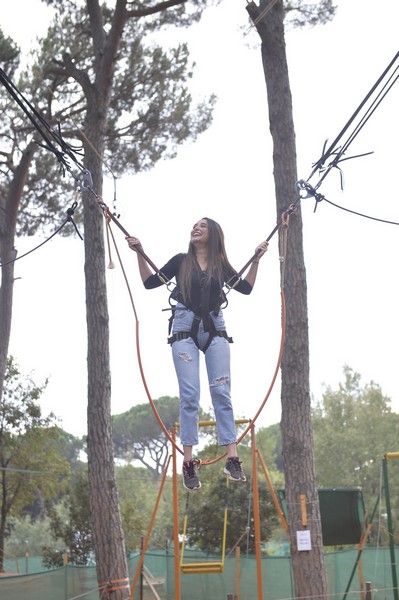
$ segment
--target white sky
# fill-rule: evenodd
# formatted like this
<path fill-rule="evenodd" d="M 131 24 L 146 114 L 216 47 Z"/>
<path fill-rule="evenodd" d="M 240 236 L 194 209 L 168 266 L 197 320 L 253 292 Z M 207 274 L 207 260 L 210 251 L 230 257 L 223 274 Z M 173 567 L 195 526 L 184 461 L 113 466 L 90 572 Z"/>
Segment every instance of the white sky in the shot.
<path fill-rule="evenodd" d="M 205 95 L 215 91 L 219 98 L 212 127 L 195 143 L 184 146 L 175 160 L 162 162 L 152 172 L 119 179 L 117 189 L 120 221 L 131 234 L 139 236 L 148 255 L 159 268 L 174 254 L 187 249 L 191 224 L 204 215 L 221 222 L 230 259 L 238 270 L 250 257 L 256 245 L 270 234 L 276 222 L 271 142 L 268 123 L 266 92 L 257 34 L 243 35 L 248 26 L 245 0 L 226 0 L 220 7 L 208 10 L 199 26 L 184 32 L 197 65 L 194 78 L 195 90 Z M 399 411 L 398 349 L 398 286 L 396 276 L 399 234 L 398 227 L 356 217 L 322 202 L 314 214 L 314 200 L 302 200 L 309 308 L 311 393 L 319 398 L 325 384 L 335 387 L 343 380 L 342 368 L 345 363 L 361 374 L 363 384 L 373 379 L 391 399 L 394 410 Z M 297 139 L 298 177 L 306 180 L 320 155 L 326 138 L 331 142 L 396 53 L 399 6 L 395 0 L 381 0 L 378 5 L 370 0 L 339 0 L 337 15 L 332 23 L 309 30 L 287 32 L 286 37 Z M 34 371 L 37 382 L 49 375 L 51 381 L 42 399 L 43 408 L 60 416 L 64 429 L 78 436 L 86 433 L 86 335 L 82 241 L 75 237 L 67 240 L 58 238 L 17 263 L 11 351 L 25 372 Z M 253 417 L 270 384 L 278 354 L 280 338 L 279 266 L 276 234 L 262 263 L 254 292 L 249 298 L 231 292 L 225 315 L 230 335 L 236 340 L 232 347 L 233 400 L 237 416 Z M 371 151 L 375 154 L 344 163 L 345 189 L 341 193 L 338 173 L 331 172 L 319 190 L 331 201 L 380 218 L 399 222 L 397 174 L 399 126 L 397 116 L 399 87 L 397 83 L 349 150 L 349 155 Z M 138 275 L 135 255 L 127 250 L 122 232 L 113 229 L 129 278 L 140 323 L 141 351 L 147 383 L 153 397 L 178 394 L 167 338 L 167 290 L 144 291 Z M 135 322 L 120 267 L 107 271 L 111 328 L 112 382 L 112 413 L 119 413 L 147 400 L 139 374 L 135 344 Z M 47 11 L 38 0 L 14 0 L 1 19 L 2 28 L 26 49 L 33 43 L 34 30 L 43 34 Z M 279 386 L 278 382 L 257 424 L 265 427 L 280 420 Z M 33 247 L 38 240 L 22 239 L 17 242 L 19 254 Z M 112 206 L 112 182 L 106 184 L 104 202 Z M 203 407 L 208 407 L 208 393 L 204 379 Z M 66 209 L 74 198 L 65 197 Z M 55 227 L 65 218 L 61 214 Z"/>

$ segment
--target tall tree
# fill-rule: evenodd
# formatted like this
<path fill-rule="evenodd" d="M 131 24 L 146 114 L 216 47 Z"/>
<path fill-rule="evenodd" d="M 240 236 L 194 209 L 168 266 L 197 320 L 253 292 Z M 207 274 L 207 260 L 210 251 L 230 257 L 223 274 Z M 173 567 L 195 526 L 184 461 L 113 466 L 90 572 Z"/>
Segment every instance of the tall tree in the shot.
<path fill-rule="evenodd" d="M 150 50 L 142 43 L 144 35 L 169 24 L 186 26 L 201 16 L 206 1 L 169 0 L 164 2 L 136 2 L 132 4 L 126 0 L 116 0 L 111 4 L 100 4 L 99 0 L 87 0 L 85 11 L 72 3 L 57 5 L 62 18 L 54 25 L 64 49 L 56 54 L 56 64 L 49 67 L 49 72 L 67 76 L 78 103 L 84 101 L 84 118 L 81 122 L 81 135 L 84 151 L 84 167 L 90 175 L 90 186 L 96 193 L 83 193 L 86 295 L 86 313 L 88 344 L 88 457 L 90 496 L 98 582 L 110 581 L 110 586 L 102 592 L 104 597 L 126 598 L 129 590 L 121 586 L 113 586 L 113 581 L 124 580 L 127 576 L 123 537 L 114 472 L 110 406 L 111 385 L 109 351 L 109 329 L 105 273 L 105 257 L 103 233 L 103 216 L 99 207 L 103 184 L 102 163 L 108 139 L 121 137 L 123 131 L 127 140 L 125 147 L 125 161 L 135 170 L 151 166 L 159 157 L 173 154 L 174 148 L 190 135 L 194 137 L 209 125 L 209 110 L 204 105 L 195 118 L 189 118 L 190 97 L 181 82 L 187 75 L 187 52 L 181 46 L 169 60 L 169 79 L 164 74 L 166 55 L 158 49 Z M 130 111 L 134 114 L 132 120 L 126 119 Z M 69 39 L 65 38 L 64 31 L 68 31 Z"/>
<path fill-rule="evenodd" d="M 282 384 L 281 390 L 282 416 L 281 420 L 286 493 L 289 510 L 289 521 L 295 592 L 296 597 L 314 596 L 327 597 L 327 586 L 323 555 L 320 514 L 315 476 L 309 383 L 309 350 L 306 277 L 303 249 L 301 209 L 299 205 L 296 213 L 290 220 L 286 262 L 283 266 L 285 273 L 284 285 L 287 313 L 285 347 L 281 366 Z M 247 9 L 261 39 L 261 54 L 266 83 L 270 130 L 273 142 L 273 159 L 277 214 L 279 219 L 288 206 L 296 197 L 297 175 L 295 137 L 292 104 L 285 44 L 284 20 L 287 12 L 297 8 L 296 14 L 306 13 L 302 23 L 310 21 L 306 12 L 312 7 L 300 1 L 282 3 L 269 0 L 261 0 L 259 5 L 249 2 Z M 311 550 L 304 552 L 297 547 L 297 532 L 305 528 L 303 515 L 301 511 L 301 498 L 305 498 L 311 541 Z M 314 6 L 313 21 L 330 18 L 333 12 L 332 2 L 324 0 Z"/>
<path fill-rule="evenodd" d="M 21 196 L 26 177 L 33 155 L 33 148 L 31 143 L 23 150 L 20 159 L 19 165 L 15 165 L 13 158 L 18 149 L 18 144 L 14 134 L 14 123 L 12 119 L 4 118 L 10 107 L 10 99 L 4 95 L 1 99 L 2 125 L 0 155 L 0 261 L 2 265 L 1 272 L 0 295 L 0 308 L 1 312 L 0 325 L 0 400 L 1 400 L 6 370 L 12 315 L 14 268 L 13 258 L 15 258 L 14 241 L 18 210 L 11 198 L 17 195 Z M 4 36 L 0 29 L 0 59 L 2 64 L 12 76 L 19 64 L 19 50 L 13 41 L 9 38 Z M 14 173 L 18 177 L 10 177 L 10 173 Z"/>

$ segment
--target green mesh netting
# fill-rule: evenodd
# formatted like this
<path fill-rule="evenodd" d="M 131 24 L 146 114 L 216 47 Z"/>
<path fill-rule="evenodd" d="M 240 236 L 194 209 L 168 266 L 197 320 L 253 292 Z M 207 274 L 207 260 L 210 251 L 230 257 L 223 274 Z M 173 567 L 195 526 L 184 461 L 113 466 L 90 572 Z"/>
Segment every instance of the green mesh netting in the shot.
<path fill-rule="evenodd" d="M 88 600 L 99 600 L 99 594 L 97 590 L 96 571 L 94 567 L 74 567 L 68 565 L 62 568 L 21 575 L 0 577 L 0 598 L 6 600 L 71 600 L 76 598 Z M 181 575 L 181 600 L 226 600 L 228 594 L 235 594 L 236 568 L 236 558 L 232 556 L 226 560 L 224 572 L 220 574 Z M 389 549 L 365 548 L 362 555 L 362 564 L 364 581 L 371 581 L 373 589 L 373 600 L 393 600 L 391 565 Z M 262 557 L 262 580 L 264 600 L 276 600 L 293 598 L 290 557 Z M 146 553 L 144 564 L 151 582 L 161 600 L 175 600 L 174 564 L 172 550 L 167 553 L 162 551 Z M 329 595 L 343 596 L 358 555 L 357 549 L 350 549 L 338 552 L 329 552 L 325 554 L 325 560 Z M 239 563 L 240 575 L 240 600 L 256 600 L 257 594 L 256 557 L 241 555 Z M 359 578 L 356 572 L 347 596 L 347 600 L 359 600 Z M 139 559 L 138 554 L 128 561 L 131 581 L 133 581 Z M 149 586 L 145 584 L 142 595 L 143 600 L 154 600 L 154 596 Z M 196 552 L 195 557 L 199 560 L 220 560 L 216 557 L 207 556 Z M 133 600 L 140 600 L 141 589 L 138 585 Z M 396 548 L 396 561 L 399 561 L 399 548 Z M 23 564 L 26 559 L 20 559 L 18 563 Z"/>

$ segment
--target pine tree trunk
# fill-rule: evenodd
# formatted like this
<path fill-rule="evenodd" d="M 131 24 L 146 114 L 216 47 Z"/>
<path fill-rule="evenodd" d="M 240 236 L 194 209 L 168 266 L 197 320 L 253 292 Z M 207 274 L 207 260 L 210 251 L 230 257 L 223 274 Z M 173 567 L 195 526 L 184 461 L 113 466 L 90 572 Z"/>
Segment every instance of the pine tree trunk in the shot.
<path fill-rule="evenodd" d="M 28 171 L 37 146 L 31 141 L 22 154 L 20 162 L 15 171 L 6 196 L 0 206 L 0 264 L 5 265 L 1 269 L 0 304 L 0 403 L 2 402 L 4 383 L 7 367 L 8 354 L 11 331 L 14 282 L 14 270 L 16 254 L 15 247 L 16 224 L 20 202 Z M 5 532 L 7 514 L 6 499 L 6 471 L 1 471 L 0 534 L 0 572 L 3 572 Z"/>
<path fill-rule="evenodd" d="M 108 588 L 100 594 L 102 599 L 122 600 L 129 597 L 128 574 L 125 552 L 125 546 L 115 479 L 111 422 L 111 384 L 109 346 L 109 323 L 105 271 L 105 250 L 102 211 L 99 207 L 95 195 L 85 192 L 84 209 L 86 305 L 88 344 L 87 356 L 88 380 L 88 457 L 90 500 L 92 519 L 92 525 L 99 587 L 108 582 Z M 93 189 L 100 197 L 102 192 L 102 165 L 100 159 L 104 141 L 104 112 L 99 105 L 89 107 L 86 135 L 92 144 L 85 147 L 85 164 L 93 178 Z"/>
<path fill-rule="evenodd" d="M 20 201 L 31 161 L 37 146 L 32 141 L 27 146 L 22 155 L 20 162 L 15 171 L 7 193 L 0 203 L 0 263 L 4 265 L 1 269 L 0 308 L 0 402 L 2 397 L 7 361 L 12 319 L 12 312 L 14 281 L 14 262 L 11 262 L 16 258 L 15 243 L 16 225 Z"/>
<path fill-rule="evenodd" d="M 295 592 L 295 598 L 308 597 L 327 598 L 327 588 L 323 551 L 319 505 L 314 466 L 309 379 L 309 351 L 306 278 L 304 259 L 301 211 L 299 204 L 297 212 L 290 217 L 287 253 L 285 264 L 285 295 L 287 315 L 285 346 L 281 369 L 282 375 L 281 399 L 282 403 L 282 431 L 286 494 Z M 297 168 L 294 124 L 284 36 L 284 12 L 282 2 L 278 2 L 268 11 L 269 0 L 262 0 L 259 8 L 252 1 L 247 8 L 262 40 L 262 58 L 267 90 L 270 128 L 273 140 L 273 160 L 278 220 L 296 197 Z M 311 551 L 298 550 L 297 532 L 310 531 Z"/>
<path fill-rule="evenodd" d="M 88 399 L 88 459 L 89 491 L 98 583 L 102 600 L 124 600 L 129 598 L 129 584 L 123 532 L 115 476 L 112 435 L 111 400 L 111 381 L 109 347 L 109 323 L 105 271 L 104 216 L 93 193 L 85 193 L 84 204 L 85 262 L 87 339 Z M 87 75 L 77 74 L 83 86 L 87 102 L 86 125 L 84 140 L 85 164 L 93 179 L 92 188 L 99 198 L 102 194 L 102 159 L 104 151 L 107 115 L 113 82 L 115 60 L 123 29 L 127 4 L 122 0 L 117 0 L 111 34 L 104 36 L 103 22 L 100 3 L 96 0 L 87 3 L 95 56 L 94 78 L 89 84 Z M 67 58 L 67 66 L 75 73 L 73 62 Z"/>

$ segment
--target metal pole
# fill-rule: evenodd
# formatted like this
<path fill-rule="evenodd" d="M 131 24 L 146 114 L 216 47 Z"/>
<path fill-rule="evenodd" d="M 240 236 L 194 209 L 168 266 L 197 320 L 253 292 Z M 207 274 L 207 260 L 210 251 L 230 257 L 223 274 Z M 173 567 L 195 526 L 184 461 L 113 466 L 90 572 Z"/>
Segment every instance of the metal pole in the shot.
<path fill-rule="evenodd" d="M 260 463 L 265 476 L 269 491 L 272 497 L 273 502 L 276 510 L 280 518 L 282 524 L 287 534 L 289 534 L 289 530 L 287 522 L 279 503 L 271 481 L 266 465 L 261 454 L 257 448 L 257 456 Z"/>
<path fill-rule="evenodd" d="M 143 600 L 143 577 L 144 563 L 142 563 L 140 571 L 140 600 Z M 143 536 L 141 536 L 141 555 L 143 555 L 144 541 Z"/>
<path fill-rule="evenodd" d="M 260 514 L 259 505 L 259 496 L 257 472 L 256 449 L 256 445 L 254 425 L 252 423 L 251 430 L 252 465 L 252 476 L 253 498 L 254 523 L 255 545 L 257 576 L 258 600 L 263 600 L 262 575 L 261 552 Z"/>
<path fill-rule="evenodd" d="M 364 546 L 367 540 L 368 535 L 371 529 L 371 525 L 373 521 L 380 499 L 380 495 L 378 494 L 376 502 L 372 513 L 370 519 L 369 523 L 359 545 L 359 548 L 356 560 L 349 579 L 343 598 L 343 600 L 346 600 L 350 587 L 363 551 Z M 398 600 L 397 598 L 394 600 Z"/>
<path fill-rule="evenodd" d="M 239 600 L 240 598 L 240 548 L 241 547 L 237 546 L 235 552 L 236 559 L 235 566 L 236 571 L 235 576 L 236 576 L 235 587 L 235 595 L 234 600 Z"/>
<path fill-rule="evenodd" d="M 392 576 L 393 592 L 394 600 L 399 600 L 398 589 L 395 552 L 394 533 L 392 518 L 390 499 L 389 487 L 388 480 L 387 455 L 385 455 L 382 462 L 383 468 L 384 485 L 387 515 L 387 523 L 389 535 L 389 543 L 391 564 Z"/>
<path fill-rule="evenodd" d="M 174 529 L 173 533 L 174 545 L 174 568 L 175 590 L 175 600 L 181 600 L 180 571 L 179 541 L 179 517 L 178 494 L 177 467 L 177 455 L 175 441 L 176 443 L 176 427 L 174 427 L 172 431 L 172 437 L 174 442 L 172 455 L 173 473 L 172 485 L 173 489 L 173 517 Z"/>
<path fill-rule="evenodd" d="M 169 456 L 167 462 L 162 478 L 157 498 L 151 518 L 146 537 L 145 537 L 139 561 L 131 588 L 129 600 L 133 600 L 134 593 L 137 585 L 144 561 L 144 556 L 147 549 L 150 537 L 155 519 L 159 505 L 161 497 L 167 474 L 167 472 L 170 462 L 171 456 Z"/>
<path fill-rule="evenodd" d="M 372 582 L 367 581 L 366 584 L 366 600 L 372 600 L 371 583 Z"/>

